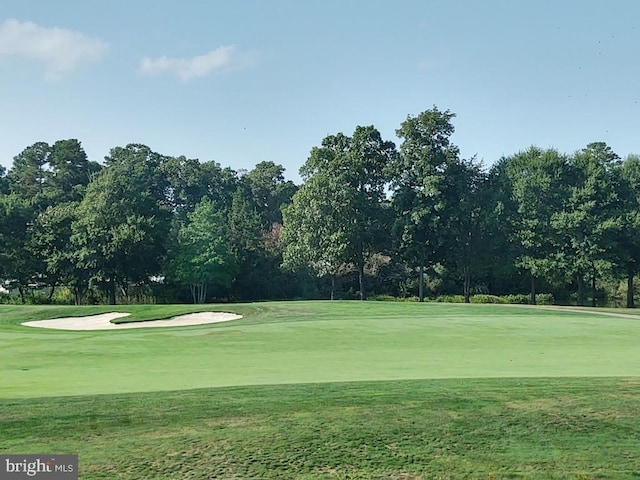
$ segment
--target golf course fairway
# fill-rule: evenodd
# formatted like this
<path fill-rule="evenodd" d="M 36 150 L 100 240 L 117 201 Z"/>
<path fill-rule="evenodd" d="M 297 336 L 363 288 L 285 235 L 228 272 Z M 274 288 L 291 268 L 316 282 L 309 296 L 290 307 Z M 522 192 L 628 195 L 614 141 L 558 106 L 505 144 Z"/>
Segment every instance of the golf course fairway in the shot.
<path fill-rule="evenodd" d="M 325 479 L 537 478 L 638 478 L 640 471 L 640 315 L 620 310 L 626 317 L 520 306 L 428 304 L 393 302 L 276 302 L 268 303 L 195 306 L 0 307 L 0 453 L 64 453 L 80 455 L 80 479 L 277 478 Z M 219 323 L 181 327 L 88 331 L 67 331 L 28 327 L 22 322 L 116 312 L 132 314 L 118 321 L 144 321 L 209 310 L 237 314 L 240 319 Z"/>
<path fill-rule="evenodd" d="M 221 324 L 162 329 L 74 332 L 25 327 L 11 320 L 13 311 L 25 316 L 36 307 L 8 307 L 0 310 L 1 318 L 9 317 L 0 328 L 0 363 L 4 380 L 0 386 L 0 398 L 119 393 L 246 385 L 445 378 L 612 376 L 640 376 L 640 320 L 513 306 L 428 304 L 377 302 L 292 302 L 228 306 L 227 310 L 243 315 L 243 319 Z M 38 313 L 56 317 L 77 315 L 78 309 L 40 309 Z M 136 307 L 119 306 L 117 311 L 136 312 Z M 79 310 L 88 315 L 93 312 L 90 306 Z M 162 312 L 162 307 L 156 306 L 150 312 Z"/>

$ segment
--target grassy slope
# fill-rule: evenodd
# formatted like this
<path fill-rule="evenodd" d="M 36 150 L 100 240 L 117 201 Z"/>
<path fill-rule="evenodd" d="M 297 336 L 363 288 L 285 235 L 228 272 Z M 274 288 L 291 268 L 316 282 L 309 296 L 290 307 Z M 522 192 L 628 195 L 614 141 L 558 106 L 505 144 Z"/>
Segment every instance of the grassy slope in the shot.
<path fill-rule="evenodd" d="M 640 320 L 514 307 L 483 305 L 464 306 L 456 305 L 366 302 L 292 302 L 214 307 L 244 314 L 246 318 L 234 322 L 192 327 L 88 332 L 57 331 L 24 327 L 18 322 L 50 316 L 75 315 L 108 310 L 104 307 L 66 308 L 0 307 L 0 398 L 117 393 L 241 385 L 470 377 L 640 376 Z M 173 315 L 193 309 L 188 306 L 150 306 L 146 307 L 118 307 L 117 311 L 133 311 L 136 319 Z"/>
<path fill-rule="evenodd" d="M 0 452 L 31 452 L 79 453 L 82 479 L 169 480 L 222 478 L 261 479 L 275 478 L 288 479 L 507 479 L 631 479 L 640 477 L 639 420 L 640 391 L 638 379 L 514 379 L 434 380 L 368 383 L 242 387 L 176 392 L 40 399 L 0 402 Z"/>

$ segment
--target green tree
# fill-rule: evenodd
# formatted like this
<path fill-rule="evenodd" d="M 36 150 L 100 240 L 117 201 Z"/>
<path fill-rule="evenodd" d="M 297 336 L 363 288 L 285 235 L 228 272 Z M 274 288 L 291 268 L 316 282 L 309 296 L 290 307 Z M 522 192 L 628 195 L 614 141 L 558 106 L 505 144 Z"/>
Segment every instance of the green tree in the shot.
<path fill-rule="evenodd" d="M 233 279 L 236 274 L 237 265 L 236 258 L 229 240 L 224 211 L 218 208 L 214 202 L 205 197 L 188 216 L 188 220 L 179 231 L 177 245 L 172 257 L 170 270 L 175 278 L 180 282 L 189 285 L 194 303 L 204 303 L 212 288 L 220 295 L 229 291 Z"/>
<path fill-rule="evenodd" d="M 165 158 L 161 166 L 162 174 L 166 180 L 166 189 L 165 193 L 168 203 L 179 221 L 184 221 L 189 213 L 193 212 L 197 204 L 205 197 L 209 198 L 222 207 L 228 209 L 231 204 L 231 197 L 236 188 L 237 182 L 236 173 L 229 168 L 222 168 L 217 162 L 206 162 L 202 163 L 196 159 L 188 159 L 183 156 Z"/>
<path fill-rule="evenodd" d="M 233 194 L 231 207 L 226 216 L 228 241 L 235 256 L 238 267 L 238 275 L 233 280 L 233 292 L 236 298 L 248 298 L 253 299 L 261 297 L 257 293 L 259 287 L 256 282 L 260 283 L 260 275 L 265 272 L 259 272 L 260 259 L 264 256 L 263 240 L 264 234 L 261 224 L 260 216 L 246 194 L 245 190 L 239 187 Z"/>
<path fill-rule="evenodd" d="M 255 210 L 260 215 L 262 226 L 265 231 L 269 229 L 275 224 L 282 224 L 282 207 L 290 203 L 293 195 L 297 189 L 293 182 L 285 180 L 284 175 L 285 170 L 282 166 L 269 161 L 265 161 L 257 164 L 254 168 L 241 178 L 242 182 L 248 191 L 248 195 Z"/>
<path fill-rule="evenodd" d="M 78 208 L 78 217 L 73 226 L 72 242 L 78 253 L 78 267 L 90 271 L 94 281 L 106 287 L 110 303 L 114 304 L 116 300 L 116 286 L 120 287 L 124 295 L 128 296 L 130 286 L 148 282 L 151 277 L 159 274 L 165 261 L 171 214 L 165 198 L 165 187 L 160 168 L 163 158 L 144 145 L 130 145 L 112 149 L 107 161 L 107 165 L 88 187 L 86 194 Z"/>
<path fill-rule="evenodd" d="M 620 232 L 617 238 L 617 248 L 615 254 L 615 262 L 627 277 L 627 289 L 626 304 L 627 308 L 635 308 L 634 289 L 634 279 L 640 267 L 640 229 L 640 155 L 629 155 L 617 168 L 617 175 L 620 180 L 618 195 L 620 210 L 619 214 L 620 224 Z"/>
<path fill-rule="evenodd" d="M 18 289 L 22 301 L 24 304 L 26 292 L 36 283 L 40 281 L 40 274 L 44 269 L 39 258 L 33 254 L 33 250 L 31 245 L 33 233 L 34 207 L 32 202 L 13 193 L 6 195 L 0 195 L 0 276 L 10 287 Z"/>
<path fill-rule="evenodd" d="M 68 202 L 50 206 L 38 215 L 33 226 L 33 234 L 31 244 L 34 256 L 40 257 L 44 264 L 45 268 L 43 276 L 50 288 L 49 300 L 52 296 L 57 285 L 65 285 L 73 289 L 76 306 L 81 304 L 84 294 L 88 288 L 89 274 L 85 269 L 78 267 L 78 259 L 76 250 L 71 242 L 72 228 L 73 222 L 76 221 L 79 202 Z"/>
<path fill-rule="evenodd" d="M 291 198 L 297 187 L 290 181 L 285 180 L 283 167 L 272 162 L 260 162 L 250 171 L 239 178 L 238 187 L 233 197 L 232 207 L 229 213 L 229 224 L 232 238 L 241 266 L 241 272 L 234 281 L 233 289 L 235 298 L 255 299 L 282 298 L 290 289 L 283 285 L 291 281 L 291 274 L 285 272 L 279 267 L 282 263 L 282 243 L 279 238 L 282 225 L 282 208 L 291 202 Z"/>
<path fill-rule="evenodd" d="M 503 157 L 493 164 L 489 170 L 487 180 L 487 193 L 488 197 L 484 202 L 485 226 L 487 265 L 488 269 L 487 278 L 490 291 L 502 293 L 520 293 L 521 288 L 530 288 L 530 282 L 527 278 L 527 285 L 521 287 L 521 275 L 517 265 L 517 257 L 523 253 L 513 228 L 519 221 L 518 207 L 515 199 L 512 194 L 511 180 L 507 174 L 511 158 Z"/>
<path fill-rule="evenodd" d="M 51 148 L 48 160 L 50 170 L 48 186 L 51 190 L 56 202 L 81 201 L 86 187 L 94 176 L 100 171 L 101 167 L 97 162 L 90 162 L 80 142 L 74 139 L 56 141 Z"/>
<path fill-rule="evenodd" d="M 459 148 L 450 142 L 450 136 L 455 132 L 451 122 L 456 115 L 447 110 L 442 112 L 436 106 L 413 117 L 409 115 L 396 132 L 397 136 L 402 139 L 400 154 L 393 163 L 392 168 L 393 205 L 396 213 L 396 219 L 393 230 L 400 256 L 410 265 L 418 269 L 419 300 L 424 301 L 424 271 L 445 259 L 445 252 L 451 240 L 448 229 L 451 223 L 452 210 L 458 200 L 449 187 L 455 183 L 452 175 L 456 174 L 459 163 Z"/>
<path fill-rule="evenodd" d="M 338 264 L 353 264 L 358 272 L 359 298 L 365 299 L 364 269 L 367 259 L 378 250 L 379 231 L 382 227 L 383 209 L 388 166 L 396 154 L 395 146 L 392 142 L 384 141 L 376 128 L 372 126 L 365 127 L 357 126 L 352 137 L 348 137 L 341 133 L 326 137 L 322 142 L 322 146 L 313 148 L 309 158 L 299 173 L 308 184 L 312 182 L 313 188 L 323 190 L 330 196 L 308 199 L 319 203 L 314 210 L 325 212 L 328 217 L 323 218 L 327 225 L 322 234 L 331 238 L 330 250 L 335 256 L 329 262 L 332 270 Z M 302 212 L 295 212 L 297 192 L 294 196 L 293 209 L 289 215 L 290 219 L 300 221 L 299 227 L 309 228 L 303 220 L 306 214 Z M 309 264 L 313 266 L 322 255 L 308 250 L 301 250 L 297 253 L 306 255 Z M 309 248 L 318 248 L 323 242 L 308 242 Z M 284 230 L 296 229 L 296 225 L 284 223 Z M 300 196 L 308 196 L 306 192 Z"/>
<path fill-rule="evenodd" d="M 446 243 L 445 255 L 441 263 L 450 270 L 457 273 L 463 282 L 463 293 L 466 303 L 470 303 L 472 277 L 485 270 L 488 259 L 488 247 L 487 242 L 490 217 L 490 197 L 488 189 L 487 175 L 483 172 L 481 164 L 472 159 L 467 161 L 462 160 L 448 164 L 443 190 L 447 198 L 458 200 L 448 202 L 450 206 L 449 212 L 446 216 L 446 232 L 449 239 Z"/>
<path fill-rule="evenodd" d="M 564 253 L 570 271 L 576 277 L 578 285 L 578 305 L 584 305 L 583 284 L 585 275 L 590 278 L 592 291 L 592 306 L 595 306 L 597 297 L 596 282 L 598 275 L 610 267 L 616 248 L 617 237 L 621 229 L 621 220 L 618 214 L 619 206 L 616 168 L 620 158 L 603 142 L 590 143 L 585 149 L 571 156 L 569 167 L 569 195 L 561 211 L 554 216 L 553 225 L 562 236 L 562 244 L 566 246 Z"/>
<path fill-rule="evenodd" d="M 323 175 L 314 175 L 294 194 L 292 203 L 284 207 L 282 237 L 285 247 L 283 254 L 283 265 L 285 269 L 296 271 L 308 266 L 320 277 L 329 276 L 331 280 L 331 301 L 335 296 L 335 280 L 343 266 L 351 260 L 348 246 L 350 239 L 347 229 L 351 212 L 348 211 L 348 191 L 341 185 L 336 185 L 334 178 Z"/>
<path fill-rule="evenodd" d="M 37 203 L 43 202 L 48 183 L 50 177 L 49 162 L 51 152 L 51 148 L 46 142 L 38 142 L 26 148 L 13 159 L 13 164 L 7 175 L 11 192 Z"/>
<path fill-rule="evenodd" d="M 530 304 L 536 304 L 536 280 L 551 274 L 556 269 L 566 266 L 566 262 L 562 262 L 561 242 L 554 221 L 557 215 L 562 209 L 568 195 L 567 174 L 567 158 L 552 149 L 543 150 L 536 147 L 531 147 L 527 150 L 516 154 L 504 160 L 504 170 L 509 182 L 512 198 L 516 207 L 516 215 L 511 217 L 512 240 L 519 246 L 517 261 L 518 266 L 528 272 L 530 277 Z"/>
<path fill-rule="evenodd" d="M 1 164 L 0 167 L 0 195 L 6 194 L 9 193 L 9 185 L 8 180 L 6 176 L 6 170 Z"/>
<path fill-rule="evenodd" d="M 85 189 L 91 178 L 100 168 L 97 163 L 88 161 L 85 153 L 78 140 L 58 140 L 52 147 L 44 142 L 38 142 L 28 147 L 15 157 L 11 170 L 3 181 L 15 197 L 7 203 L 12 205 L 10 216 L 19 212 L 27 228 L 22 236 L 15 237 L 22 252 L 14 255 L 12 268 L 20 270 L 20 276 L 13 278 L 22 292 L 32 286 L 37 287 L 47 285 L 51 287 L 50 296 L 60 280 L 58 273 L 51 269 L 50 258 L 46 253 L 54 253 L 47 250 L 47 242 L 51 239 L 52 231 L 46 229 L 53 225 L 44 219 L 55 211 L 45 214 L 47 210 L 59 204 L 71 201 L 76 202 L 81 199 Z M 66 248 L 69 249 L 69 233 L 59 240 L 66 243 Z M 19 261 L 18 256 L 26 257 Z"/>

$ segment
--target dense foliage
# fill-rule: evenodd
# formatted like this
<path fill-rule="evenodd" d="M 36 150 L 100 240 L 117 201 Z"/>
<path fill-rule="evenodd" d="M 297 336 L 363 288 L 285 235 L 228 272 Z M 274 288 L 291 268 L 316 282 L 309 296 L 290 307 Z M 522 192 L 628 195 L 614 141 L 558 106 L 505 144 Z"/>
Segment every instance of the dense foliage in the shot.
<path fill-rule="evenodd" d="M 626 306 L 634 306 L 634 279 L 640 266 L 640 158 L 633 155 L 622 161 L 604 142 L 592 143 L 572 155 L 535 147 L 496 160 L 488 170 L 474 158 L 464 159 L 451 141 L 455 114 L 435 107 L 403 121 L 396 132 L 401 145 L 385 140 L 374 126 L 357 126 L 350 137 L 342 133 L 327 136 L 312 152 L 300 171 L 304 184 L 297 186 L 285 179 L 283 166 L 263 161 L 249 172 L 235 171 L 213 162 L 166 156 L 136 144 L 113 148 L 102 164 L 89 160 L 76 139 L 34 143 L 19 153 L 8 171 L 0 167 L 0 279 L 4 288 L 16 295 L 1 294 L 0 300 L 90 303 L 141 302 L 196 302 L 304 298 L 428 297 L 459 294 L 468 303 L 474 295 L 527 295 L 534 304 L 539 291 L 549 292 L 559 302 L 596 305 L 626 294 Z"/>

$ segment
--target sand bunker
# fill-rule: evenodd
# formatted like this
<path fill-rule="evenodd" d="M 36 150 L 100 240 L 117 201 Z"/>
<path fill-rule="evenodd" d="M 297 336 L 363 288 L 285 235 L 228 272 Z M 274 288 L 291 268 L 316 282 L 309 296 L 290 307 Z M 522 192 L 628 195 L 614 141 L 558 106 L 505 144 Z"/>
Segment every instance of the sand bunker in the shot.
<path fill-rule="evenodd" d="M 223 322 L 240 319 L 242 316 L 234 314 L 221 312 L 201 312 L 178 316 L 168 319 L 127 323 L 117 324 L 111 323 L 111 320 L 131 315 L 128 313 L 110 313 L 81 317 L 70 317 L 47 320 L 23 322 L 22 325 L 33 327 L 66 330 L 106 330 L 140 328 L 187 326 Z"/>

